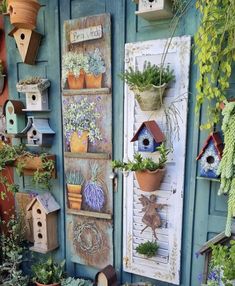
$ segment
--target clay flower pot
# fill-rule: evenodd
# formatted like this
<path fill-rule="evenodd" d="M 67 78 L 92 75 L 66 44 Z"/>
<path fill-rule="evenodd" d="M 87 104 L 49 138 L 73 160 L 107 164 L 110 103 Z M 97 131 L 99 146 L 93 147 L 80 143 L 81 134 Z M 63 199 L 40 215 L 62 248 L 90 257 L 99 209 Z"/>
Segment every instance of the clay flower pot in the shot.
<path fill-rule="evenodd" d="M 10 20 L 11 24 L 18 28 L 23 28 L 33 30 L 36 28 L 37 18 L 38 12 L 41 6 L 37 1 L 38 0 L 9 0 L 8 2 L 8 6 L 7 10 L 10 15 Z"/>
<path fill-rule="evenodd" d="M 88 131 L 83 131 L 80 136 L 78 133 L 79 132 L 75 132 L 71 135 L 70 142 L 70 151 L 73 153 L 87 153 L 88 149 Z"/>
<path fill-rule="evenodd" d="M 68 194 L 68 196 L 69 208 L 72 209 L 81 210 L 82 199 L 82 195 L 80 194 Z"/>
<path fill-rule="evenodd" d="M 79 194 L 81 194 L 81 190 L 82 186 L 81 185 L 67 184 L 67 187 L 68 193 Z"/>
<path fill-rule="evenodd" d="M 43 284 L 36 282 L 34 283 L 38 286 L 59 286 L 62 284 L 58 283 L 49 284 L 45 285 L 47 284 Z"/>
<path fill-rule="evenodd" d="M 74 74 L 70 73 L 68 74 L 67 79 L 69 89 L 82 89 L 84 88 L 85 78 L 85 74 L 83 70 L 81 70 L 79 76 L 75 76 Z"/>
<path fill-rule="evenodd" d="M 95 88 L 101 88 L 102 84 L 102 74 L 100 74 L 97 76 L 96 76 L 92 74 L 85 74 L 85 78 L 86 88 L 90 89 Z"/>
<path fill-rule="evenodd" d="M 143 191 L 148 192 L 152 192 L 158 190 L 160 186 L 162 181 L 165 174 L 165 169 L 158 169 L 154 171 L 144 170 L 146 171 L 136 171 L 135 174 L 137 180 L 140 188 Z"/>

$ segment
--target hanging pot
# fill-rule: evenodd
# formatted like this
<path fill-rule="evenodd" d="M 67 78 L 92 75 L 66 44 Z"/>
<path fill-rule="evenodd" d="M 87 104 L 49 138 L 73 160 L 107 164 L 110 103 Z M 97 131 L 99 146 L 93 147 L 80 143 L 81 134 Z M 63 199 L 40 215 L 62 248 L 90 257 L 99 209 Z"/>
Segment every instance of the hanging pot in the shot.
<path fill-rule="evenodd" d="M 78 194 L 77 193 L 74 197 L 74 194 L 68 194 L 68 196 L 69 208 L 72 209 L 81 210 L 82 200 L 82 195 Z"/>
<path fill-rule="evenodd" d="M 67 77 L 68 87 L 70 89 L 82 89 L 84 88 L 85 78 L 85 74 L 83 70 L 81 70 L 79 76 L 75 76 L 74 74 L 70 73 L 69 73 Z"/>
<path fill-rule="evenodd" d="M 81 185 L 67 184 L 67 187 L 68 193 L 79 194 L 81 193 L 81 190 L 82 186 Z"/>
<path fill-rule="evenodd" d="M 135 95 L 135 97 L 142 111 L 152 111 L 160 109 L 162 105 L 164 94 L 165 96 L 165 90 L 167 85 L 164 83 L 163 85 L 159 86 L 155 86 L 153 85 L 149 88 L 143 91 L 141 91 L 137 88 L 133 89 L 133 91 Z"/>
<path fill-rule="evenodd" d="M 33 30 L 36 28 L 37 18 L 38 12 L 41 6 L 38 2 L 37 0 L 9 0 L 8 2 L 8 6 L 7 10 L 10 15 L 10 21 L 12 25 L 18 28 L 23 28 Z"/>
<path fill-rule="evenodd" d="M 165 169 L 158 169 L 154 171 L 144 170 L 146 171 L 137 171 L 135 172 L 135 176 L 138 182 L 139 186 L 142 191 L 148 192 L 152 192 L 158 190 L 160 186 L 162 181 L 165 174 Z"/>
<path fill-rule="evenodd" d="M 70 142 L 70 151 L 73 153 L 87 153 L 88 149 L 88 131 L 84 131 L 80 134 L 79 135 L 77 131 L 71 135 Z"/>
<path fill-rule="evenodd" d="M 0 75 L 0 94 L 2 94 L 4 90 L 5 76 L 6 75 Z"/>
<path fill-rule="evenodd" d="M 92 74 L 85 74 L 85 78 L 86 88 L 90 89 L 93 88 L 101 88 L 102 84 L 102 74 L 100 74 L 97 76 L 96 76 Z"/>
<path fill-rule="evenodd" d="M 62 284 L 58 283 L 48 284 L 43 284 L 36 282 L 34 283 L 38 286 L 59 286 Z"/>

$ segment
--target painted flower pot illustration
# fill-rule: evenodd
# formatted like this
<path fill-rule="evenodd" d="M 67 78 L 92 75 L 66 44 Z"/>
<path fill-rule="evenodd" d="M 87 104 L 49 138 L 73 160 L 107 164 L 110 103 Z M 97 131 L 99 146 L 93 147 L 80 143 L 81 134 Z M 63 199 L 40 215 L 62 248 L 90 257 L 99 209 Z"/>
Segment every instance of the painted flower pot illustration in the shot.
<path fill-rule="evenodd" d="M 88 133 L 87 131 L 83 131 L 80 135 L 78 132 L 74 132 L 71 136 L 70 143 L 70 149 L 72 153 L 87 153 L 88 149 Z"/>

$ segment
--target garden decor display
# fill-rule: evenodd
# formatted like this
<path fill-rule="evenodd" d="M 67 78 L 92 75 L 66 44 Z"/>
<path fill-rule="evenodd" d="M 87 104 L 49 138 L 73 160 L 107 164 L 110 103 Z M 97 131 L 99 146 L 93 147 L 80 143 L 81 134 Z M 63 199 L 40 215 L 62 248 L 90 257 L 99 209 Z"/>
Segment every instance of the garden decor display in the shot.
<path fill-rule="evenodd" d="M 67 79 L 68 88 L 71 89 L 80 89 L 84 88 L 85 78 L 85 74 L 88 70 L 89 66 L 88 62 L 88 58 L 86 55 L 77 53 L 75 52 L 68 52 L 63 56 L 62 69 L 62 76 L 64 84 L 65 84 Z"/>
<path fill-rule="evenodd" d="M 158 162 L 154 162 L 151 158 L 143 158 L 138 152 L 134 156 L 134 161 L 123 162 L 114 160 L 113 163 L 113 168 L 117 168 L 126 171 L 134 171 L 138 183 L 141 190 L 147 192 L 151 192 L 157 190 L 160 186 L 165 174 L 165 167 L 167 160 L 167 155 L 169 154 L 170 150 L 167 149 L 163 143 L 156 149 L 160 152 L 160 157 Z"/>
<path fill-rule="evenodd" d="M 225 145 L 221 162 L 220 162 L 218 170 L 218 174 L 221 178 L 221 182 L 220 187 L 218 194 L 228 194 L 228 206 L 227 221 L 225 230 L 225 234 L 230 237 L 231 233 L 231 227 L 232 219 L 235 215 L 235 179 L 234 175 L 235 171 L 235 142 L 234 138 L 235 118 L 235 102 L 227 102 L 222 112 L 223 118 L 222 129 L 224 136 L 224 143 Z"/>
<path fill-rule="evenodd" d="M 214 132 L 209 135 L 204 145 L 197 158 L 200 162 L 200 176 L 204 177 L 213 178 L 218 178 L 218 176 L 217 172 L 219 164 L 222 158 L 223 151 L 224 145 L 223 143 L 219 132 Z"/>
<path fill-rule="evenodd" d="M 61 282 L 61 286 L 93 286 L 93 283 L 89 280 L 82 279 L 78 278 L 77 279 L 75 278 L 69 277 L 67 278 L 62 280 Z"/>
<path fill-rule="evenodd" d="M 61 262 L 60 264 L 52 260 L 52 258 L 48 258 L 47 261 L 41 261 L 33 265 L 32 264 L 33 280 L 37 286 L 60 286 L 64 275 L 64 269 L 65 261 Z"/>
<path fill-rule="evenodd" d="M 76 153 L 86 153 L 88 150 L 88 140 L 93 143 L 97 140 L 102 140 L 102 138 L 100 130 L 97 126 L 97 121 L 101 115 L 97 110 L 96 101 L 89 101 L 86 97 L 82 99 L 75 99 L 71 101 L 64 100 L 64 132 L 66 140 L 66 144 L 70 147 L 70 151 Z"/>
<path fill-rule="evenodd" d="M 150 197 L 148 199 L 146 196 L 142 195 L 141 196 L 139 199 L 142 205 L 143 205 L 142 212 L 144 212 L 144 217 L 143 215 L 142 221 L 146 226 L 141 232 L 141 233 L 149 227 L 152 229 L 155 239 L 158 239 L 156 235 L 156 229 L 162 226 L 162 223 L 161 218 L 157 211 L 158 210 L 160 210 L 166 206 L 167 205 L 162 204 L 158 204 L 156 201 L 157 197 L 156 195 L 150 195 Z"/>
<path fill-rule="evenodd" d="M 98 164 L 93 164 L 91 167 L 91 177 L 89 181 L 86 184 L 83 192 L 86 205 L 91 209 L 95 211 L 101 211 L 105 203 L 105 196 L 104 191 L 102 185 L 102 179 L 100 178 L 101 174 L 100 168 Z"/>
<path fill-rule="evenodd" d="M 3 64 L 1 59 L 0 62 L 0 95 L 2 94 L 4 90 L 4 87 L 5 77 Z"/>
<path fill-rule="evenodd" d="M 37 0 L 8 0 L 8 5 L 7 10 L 10 15 L 10 21 L 12 25 L 18 28 L 22 28 L 26 29 L 33 30 L 36 28 L 37 18 L 38 13 L 41 6 L 38 2 Z"/>
<path fill-rule="evenodd" d="M 201 13 L 202 14 L 201 21 L 198 31 L 195 37 L 195 44 L 196 62 L 199 67 L 199 78 L 197 82 L 197 103 L 196 110 L 199 111 L 201 106 L 205 103 L 207 107 L 208 120 L 202 125 L 203 128 L 212 129 L 214 125 L 220 121 L 220 103 L 226 99 L 226 92 L 229 90 L 232 67 L 235 59 L 234 54 L 235 50 L 234 41 L 234 35 L 235 31 L 234 22 L 235 6 L 233 1 L 221 1 L 213 0 L 207 1 L 201 0 L 197 0 L 196 6 Z M 211 17 L 211 11 L 213 11 L 213 17 Z"/>
<path fill-rule="evenodd" d="M 57 226 L 58 209 L 60 211 L 60 207 L 53 197 L 50 193 L 45 193 L 42 195 L 37 195 L 31 202 L 27 207 L 27 212 L 32 212 L 33 224 L 34 241 L 34 245 L 30 249 L 30 250 L 41 253 L 47 253 L 59 247 L 58 241 Z"/>
<path fill-rule="evenodd" d="M 102 76 L 104 72 L 105 74 L 106 69 L 104 60 L 100 51 L 97 47 L 95 50 L 95 51 L 89 53 L 88 56 L 88 69 L 85 75 L 86 88 L 101 88 L 102 84 Z"/>
<path fill-rule="evenodd" d="M 139 104 L 142 111 L 151 111 L 160 109 L 163 103 L 163 98 L 165 94 L 165 90 L 167 86 L 167 84 L 174 80 L 175 76 L 169 66 L 165 67 L 153 65 L 149 62 L 144 62 L 143 72 L 137 69 L 135 70 L 131 67 L 122 74 L 120 75 L 122 80 L 124 80 L 132 91 L 134 92 L 136 100 Z"/>
<path fill-rule="evenodd" d="M 148 258 L 150 258 L 156 256 L 157 251 L 159 248 L 159 246 L 156 241 L 147 241 L 147 242 L 139 244 L 136 249 L 137 253 L 138 253 L 147 257 Z"/>

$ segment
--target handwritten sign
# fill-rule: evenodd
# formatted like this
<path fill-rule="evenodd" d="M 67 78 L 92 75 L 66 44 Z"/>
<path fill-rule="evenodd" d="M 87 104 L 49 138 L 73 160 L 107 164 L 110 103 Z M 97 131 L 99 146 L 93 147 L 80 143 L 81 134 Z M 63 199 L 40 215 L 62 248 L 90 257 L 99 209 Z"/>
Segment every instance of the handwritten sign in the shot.
<path fill-rule="evenodd" d="M 95 26 L 83 29 L 75 30 L 71 31 L 70 34 L 70 43 L 77 43 L 86 41 L 91 40 L 102 38 L 102 27 L 100 24 L 99 26 Z"/>

